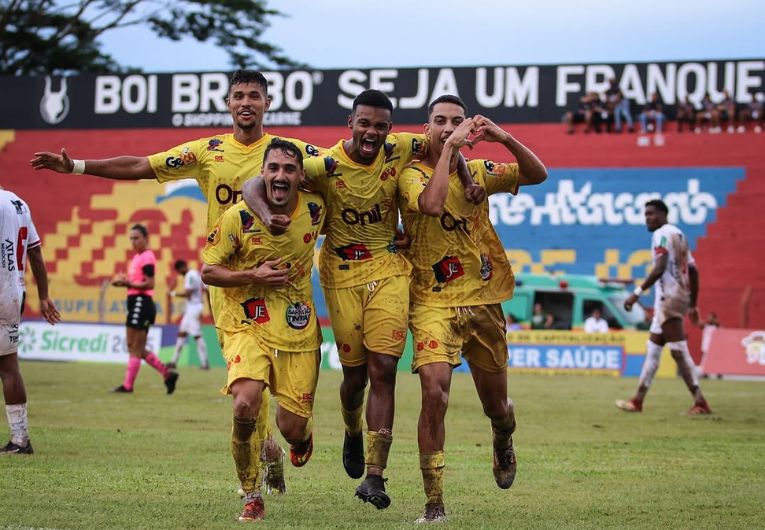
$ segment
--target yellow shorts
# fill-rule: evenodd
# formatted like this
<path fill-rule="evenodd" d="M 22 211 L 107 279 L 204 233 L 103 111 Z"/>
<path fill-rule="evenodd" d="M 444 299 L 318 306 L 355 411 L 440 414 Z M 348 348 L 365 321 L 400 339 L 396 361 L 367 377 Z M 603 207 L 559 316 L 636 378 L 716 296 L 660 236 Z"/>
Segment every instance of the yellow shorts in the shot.
<path fill-rule="evenodd" d="M 212 286 L 208 286 L 208 291 L 210 304 L 211 314 L 213 318 L 213 322 L 217 322 L 217 316 L 221 310 L 224 298 L 224 291 L 222 287 Z M 224 336 L 225 332 L 216 327 L 216 332 L 221 350 L 223 350 Z"/>
<path fill-rule="evenodd" d="M 224 344 L 223 356 L 226 361 L 228 374 L 226 384 L 220 391 L 225 394 L 231 394 L 231 384 L 242 378 L 265 382 L 281 407 L 301 417 L 310 418 L 312 413 L 314 397 L 318 379 L 320 360 L 320 350 L 301 352 L 286 352 L 265 347 L 253 332 L 246 331 L 234 333 L 224 332 Z"/>
<path fill-rule="evenodd" d="M 341 364 L 351 367 L 364 365 L 367 361 L 367 352 L 401 357 L 405 345 L 409 302 L 409 278 L 405 276 L 394 276 L 367 284 L 346 288 L 324 288 L 325 297 Z"/>
<path fill-rule="evenodd" d="M 413 335 L 413 345 L 414 353 L 411 371 L 416 372 L 423 365 L 440 362 L 445 362 L 458 367 L 461 363 L 460 352 L 470 365 L 491 373 L 498 373 L 507 369 L 508 357 L 504 316 L 500 304 L 460 307 L 436 307 L 415 303 L 411 303 L 409 327 Z"/>

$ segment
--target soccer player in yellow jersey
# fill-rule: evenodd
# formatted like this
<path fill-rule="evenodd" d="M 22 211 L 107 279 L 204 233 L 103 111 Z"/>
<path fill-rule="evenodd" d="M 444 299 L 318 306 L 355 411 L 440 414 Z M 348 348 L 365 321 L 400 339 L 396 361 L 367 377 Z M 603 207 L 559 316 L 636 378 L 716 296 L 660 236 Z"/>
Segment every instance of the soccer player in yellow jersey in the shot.
<path fill-rule="evenodd" d="M 267 80 L 259 71 L 238 70 L 231 76 L 227 105 L 233 120 L 233 132 L 195 140 L 147 157 L 123 156 L 99 160 L 72 160 L 63 148 L 60 153 L 36 152 L 30 164 L 37 169 L 49 169 L 62 173 L 83 173 L 118 180 L 155 179 L 160 182 L 189 178 L 195 178 L 208 201 L 207 230 L 208 234 L 222 213 L 241 199 L 241 183 L 260 172 L 264 151 L 274 137 L 263 130 L 263 117 L 270 105 Z M 264 456 L 270 464 L 266 474 L 266 482 L 276 491 L 285 492 L 282 462 L 282 451 L 270 434 L 270 423 L 266 421 L 259 424 L 265 431 L 260 434 L 268 439 Z M 213 288 L 209 290 L 212 313 L 216 323 L 219 307 L 219 290 Z M 297 140 L 289 139 L 299 146 L 304 155 L 313 156 L 318 154 L 316 147 Z M 323 171 L 323 160 L 306 160 L 305 169 L 310 172 L 318 164 Z M 268 419 L 268 400 L 264 398 L 262 414 Z"/>
<path fill-rule="evenodd" d="M 308 186 L 323 196 L 327 205 L 326 237 L 320 252 L 320 279 L 324 292 L 344 377 L 339 391 L 345 427 L 343 466 L 351 478 L 362 478 L 366 465 L 367 477 L 356 490 L 356 496 L 380 509 L 388 507 L 390 502 L 382 477 L 393 438 L 394 396 L 397 365 L 405 345 L 408 309 L 410 265 L 400 253 L 394 241 L 398 220 L 397 198 L 400 175 L 409 162 L 424 155 L 427 147 L 424 136 L 405 133 L 391 133 L 393 107 L 388 97 L 378 90 L 364 90 L 354 100 L 348 121 L 352 139 L 342 140 L 323 154 L 328 171 L 326 176 L 306 179 Z M 250 195 L 246 189 L 243 198 L 263 218 L 275 219 L 263 201 L 262 193 Z M 367 451 L 364 457 L 362 414 L 365 390 L 368 381 L 370 386 L 366 410 L 367 434 Z"/>
<path fill-rule="evenodd" d="M 511 135 L 483 116 L 467 118 L 465 105 L 460 98 L 446 94 L 431 102 L 425 131 L 430 145 L 427 157 L 407 168 L 401 176 L 400 194 L 405 230 L 413 241 L 406 254 L 413 266 L 409 328 L 413 334 L 414 356 L 412 369 L 420 376 L 422 395 L 421 411 L 418 424 L 418 441 L 426 501 L 424 513 L 419 522 L 444 521 L 443 481 L 445 429 L 444 425 L 453 368 L 461 363 L 460 355 L 467 359 L 484 412 L 490 418 L 493 434 L 493 473 L 499 488 L 510 488 L 515 477 L 516 462 L 511 435 L 516 427 L 513 405 L 507 394 L 507 370 L 508 354 L 505 336 L 505 321 L 500 303 L 513 296 L 514 278 L 503 247 L 490 221 L 488 200 L 475 204 L 465 200 L 456 171 L 456 160 L 461 146 L 483 140 L 502 143 L 518 162 L 509 164 L 471 159 L 468 164 L 473 180 L 490 194 L 502 192 L 517 193 L 519 185 L 541 184 L 548 176 L 545 167 L 535 155 Z"/>
<path fill-rule="evenodd" d="M 223 288 L 223 300 L 215 324 L 224 332 L 223 351 L 227 363 L 228 377 L 222 392 L 233 394 L 232 454 L 245 496 L 245 508 L 239 520 L 246 521 L 261 520 L 265 514 L 259 479 L 260 440 L 254 435 L 263 389 L 269 387 L 277 402 L 277 425 L 290 446 L 290 461 L 297 467 L 306 465 L 313 451 L 312 411 L 319 370 L 321 338 L 312 297 L 311 276 L 315 245 L 326 211 L 320 196 L 297 190 L 303 177 L 302 155 L 298 146 L 276 138 L 266 149 L 263 170 L 269 201 L 274 211 L 291 217 L 290 229 L 280 235 L 273 235 L 244 203 L 234 206 L 224 213 L 209 236 L 203 255 L 202 277 L 205 283 Z"/>

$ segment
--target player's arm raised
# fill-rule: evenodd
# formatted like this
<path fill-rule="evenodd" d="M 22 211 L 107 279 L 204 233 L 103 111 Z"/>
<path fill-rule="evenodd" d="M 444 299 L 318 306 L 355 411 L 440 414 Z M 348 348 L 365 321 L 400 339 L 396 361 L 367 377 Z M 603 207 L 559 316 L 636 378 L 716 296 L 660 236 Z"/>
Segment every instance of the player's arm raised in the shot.
<path fill-rule="evenodd" d="M 49 152 L 36 152 L 30 163 L 36 170 L 49 169 L 61 173 L 87 174 L 117 180 L 128 180 L 155 179 L 156 177 L 147 157 L 123 156 L 105 159 L 91 160 L 78 160 L 70 158 L 63 147 L 60 154 Z"/>
<path fill-rule="evenodd" d="M 509 133 L 484 116 L 476 115 L 474 119 L 476 135 L 473 139 L 474 143 L 480 141 L 499 142 L 507 148 L 517 160 L 520 172 L 519 185 L 531 185 L 543 183 L 547 178 L 548 174 L 544 165 L 534 153 Z"/>

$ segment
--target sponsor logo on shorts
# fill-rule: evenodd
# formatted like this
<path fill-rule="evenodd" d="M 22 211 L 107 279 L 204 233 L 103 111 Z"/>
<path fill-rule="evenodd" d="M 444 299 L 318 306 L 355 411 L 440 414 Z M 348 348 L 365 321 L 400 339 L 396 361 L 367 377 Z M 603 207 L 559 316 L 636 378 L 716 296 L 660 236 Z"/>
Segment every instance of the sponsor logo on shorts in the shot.
<path fill-rule="evenodd" d="M 392 333 L 392 337 L 393 339 L 398 341 L 402 341 L 406 340 L 406 331 L 405 329 L 403 330 L 393 330 Z"/>
<path fill-rule="evenodd" d="M 8 339 L 11 344 L 18 344 L 19 340 L 19 329 L 18 324 L 13 324 L 8 327 Z"/>
<path fill-rule="evenodd" d="M 457 256 L 447 256 L 432 266 L 437 282 L 442 283 L 448 283 L 464 275 L 464 270 L 462 264 Z"/>
<path fill-rule="evenodd" d="M 291 328 L 299 330 L 305 329 L 310 321 L 311 313 L 311 308 L 305 302 L 296 302 L 288 306 L 286 313 L 286 321 Z"/>
<path fill-rule="evenodd" d="M 489 256 L 482 253 L 480 257 L 481 261 L 480 275 L 482 280 L 487 281 L 492 278 L 493 272 L 493 267 Z"/>
<path fill-rule="evenodd" d="M 355 243 L 341 247 L 334 248 L 334 250 L 338 256 L 347 261 L 359 261 L 373 258 L 372 255 L 368 248 L 364 245 L 359 243 Z"/>
<path fill-rule="evenodd" d="M 436 349 L 439 345 L 438 341 L 434 339 L 430 339 L 417 343 L 416 348 L 417 351 L 421 351 L 427 347 L 432 350 Z"/>
<path fill-rule="evenodd" d="M 223 142 L 221 139 L 217 138 L 213 138 L 208 141 L 207 151 L 224 152 L 224 150 L 220 148 Z M 216 159 L 217 161 L 217 156 Z"/>
<path fill-rule="evenodd" d="M 314 399 L 314 397 L 312 393 L 302 393 L 300 400 L 301 403 L 312 403 Z"/>
<path fill-rule="evenodd" d="M 246 318 L 258 324 L 262 324 L 269 321 L 270 317 L 264 300 L 260 298 L 251 298 L 240 304 L 243 308 Z"/>
<path fill-rule="evenodd" d="M 313 202 L 308 202 L 308 208 L 311 219 L 312 226 L 318 225 L 321 218 L 322 206 L 319 205 Z"/>

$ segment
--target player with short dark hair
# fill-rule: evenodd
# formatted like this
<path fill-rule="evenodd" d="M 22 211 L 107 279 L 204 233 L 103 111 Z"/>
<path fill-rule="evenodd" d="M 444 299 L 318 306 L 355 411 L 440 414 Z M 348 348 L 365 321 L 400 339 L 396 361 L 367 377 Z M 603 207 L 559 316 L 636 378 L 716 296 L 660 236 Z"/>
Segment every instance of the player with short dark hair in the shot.
<path fill-rule="evenodd" d="M 212 230 L 217 219 L 232 205 L 241 200 L 241 183 L 260 172 L 265 151 L 274 137 L 263 130 L 263 118 L 271 103 L 266 78 L 259 72 L 248 70 L 237 70 L 232 74 L 226 103 L 233 120 L 233 132 L 187 142 L 162 152 L 147 157 L 125 156 L 99 160 L 72 160 L 63 148 L 60 153 L 36 152 L 30 164 L 37 169 L 50 169 L 62 173 L 82 173 L 118 180 L 156 179 L 159 183 L 194 177 L 207 200 L 207 234 Z M 261 435 L 267 438 L 263 455 L 269 466 L 265 476 L 271 490 L 283 493 L 286 489 L 283 473 L 283 452 L 271 435 L 267 394 L 261 412 L 265 420 L 260 422 Z M 212 314 L 215 321 L 220 303 L 220 290 L 212 287 L 209 291 Z M 290 139 L 308 156 L 318 155 L 319 149 L 300 140 Z M 313 164 L 306 160 L 305 171 L 324 171 L 322 159 L 315 158 Z M 218 188 L 225 190 L 222 194 L 215 193 Z"/>
<path fill-rule="evenodd" d="M 182 351 L 188 340 L 189 334 L 193 337 L 196 344 L 201 369 L 209 369 L 209 363 L 206 344 L 202 335 L 201 317 L 204 306 L 203 298 L 205 295 L 206 287 L 201 278 L 199 271 L 190 267 L 185 260 L 177 260 L 174 264 L 174 270 L 183 277 L 183 289 L 169 292 L 171 297 L 185 298 L 186 302 L 183 316 L 179 325 L 178 336 L 173 357 L 168 365 L 175 370 Z"/>
<path fill-rule="evenodd" d="M 499 488 L 509 488 L 514 480 L 517 466 L 512 437 L 516 425 L 513 405 L 507 394 L 507 373 L 508 353 L 505 335 L 506 325 L 500 302 L 513 297 L 514 277 L 503 246 L 490 221 L 488 200 L 475 204 L 465 199 L 456 169 L 460 146 L 481 141 L 499 142 L 518 160 L 517 164 L 495 163 L 488 160 L 470 160 L 467 164 L 473 179 L 490 194 L 503 192 L 517 194 L 520 185 L 539 184 L 547 178 L 547 170 L 534 153 L 483 115 L 467 118 L 465 104 L 455 96 L 444 96 L 431 103 L 425 131 L 430 147 L 427 156 L 406 169 L 400 179 L 400 198 L 406 232 L 413 240 L 406 254 L 413 266 L 410 294 L 409 328 L 413 335 L 414 356 L 412 370 L 420 376 L 422 401 L 418 427 L 418 442 L 426 502 L 424 514 L 417 522 L 434 522 L 446 519 L 443 496 L 445 420 L 453 368 L 461 364 L 461 357 L 467 359 L 484 412 L 489 417 L 493 434 L 493 473 Z"/>
<path fill-rule="evenodd" d="M 700 389 L 699 382 L 688 347 L 684 325 L 684 319 L 687 314 L 693 324 L 699 325 L 699 315 L 697 303 L 699 287 L 699 273 L 683 232 L 666 220 L 670 209 L 662 200 L 656 199 L 647 202 L 645 206 L 645 219 L 648 230 L 653 233 L 652 242 L 653 268 L 647 277 L 624 302 L 625 309 L 629 312 L 644 291 L 655 285 L 654 313 L 644 362 L 636 395 L 630 400 L 616 400 L 616 407 L 628 412 L 642 412 L 644 399 L 658 370 L 662 349 L 667 345 L 682 377 L 694 400 L 694 404 L 688 411 L 689 415 L 710 414 L 711 410 Z"/>
<path fill-rule="evenodd" d="M 268 387 L 277 400 L 277 425 L 290 446 L 290 460 L 295 467 L 307 464 L 313 450 L 312 413 L 320 360 L 321 332 L 318 324 L 312 295 L 311 274 L 316 240 L 321 229 L 326 210 L 320 196 L 297 190 L 304 176 L 300 150 L 294 144 L 276 139 L 266 149 L 262 171 L 269 203 L 274 212 L 292 217 L 291 229 L 280 235 L 271 235 L 260 219 L 244 204 L 234 206 L 222 216 L 209 236 L 203 255 L 202 276 L 206 283 L 222 288 L 224 300 L 216 323 L 224 334 L 223 352 L 227 365 L 227 381 L 222 392 L 233 395 L 233 424 L 231 448 L 244 496 L 245 507 L 239 519 L 243 521 L 258 521 L 266 516 L 260 488 L 259 473 L 260 438 L 255 433 L 263 390 Z"/>
<path fill-rule="evenodd" d="M 0 240 L 4 242 L 0 272 L 0 379 L 2 383 L 5 408 L 11 435 L 10 441 L 0 449 L 0 454 L 16 454 L 29 455 L 34 453 L 28 430 L 27 396 L 18 361 L 19 327 L 26 295 L 24 274 L 27 258 L 37 285 L 40 313 L 52 326 L 60 321 L 60 315 L 48 292 L 47 272 L 41 249 L 41 242 L 32 219 L 29 207 L 19 196 L 0 187 Z"/>

